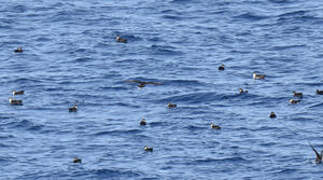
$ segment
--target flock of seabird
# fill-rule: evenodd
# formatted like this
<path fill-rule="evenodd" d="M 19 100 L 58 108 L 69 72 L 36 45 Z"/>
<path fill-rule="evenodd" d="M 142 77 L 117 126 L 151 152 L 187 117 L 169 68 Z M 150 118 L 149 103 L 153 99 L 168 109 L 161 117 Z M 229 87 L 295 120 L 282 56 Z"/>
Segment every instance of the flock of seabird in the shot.
<path fill-rule="evenodd" d="M 300 92 L 293 91 L 293 96 L 299 99 L 291 99 L 290 98 L 289 103 L 293 104 L 297 104 L 301 102 L 302 97 L 303 99 L 303 94 L 304 93 Z M 313 146 L 313 145 L 310 144 L 310 145 L 316 156 L 316 158 L 315 162 L 318 164 L 322 162 L 323 150 L 322 150 L 320 155 Z M 261 79 L 265 79 L 265 75 L 263 74 L 259 74 L 253 73 L 253 79 L 257 80 Z M 275 113 L 273 112 L 271 112 L 269 116 L 271 118 L 275 118 L 277 117 Z M 318 90 L 317 88 L 316 93 L 316 94 L 321 95 L 323 95 L 323 90 Z M 247 92 L 240 88 L 240 93 L 242 93 Z"/>
<path fill-rule="evenodd" d="M 127 80 L 127 82 L 137 83 L 137 87 L 142 88 L 149 84 L 154 85 L 160 85 L 162 84 L 158 82 L 154 82 L 135 80 Z M 296 104 L 300 103 L 301 99 L 304 95 L 300 92 L 293 91 L 294 97 L 299 98 L 297 99 L 291 99 L 288 101 L 292 104 Z M 323 149 L 320 155 L 311 143 L 310 146 L 314 152 L 316 156 L 315 162 L 318 164 L 322 162 L 323 153 Z M 23 105 L 23 104 L 22 100 L 15 99 L 13 98 L 9 98 L 9 103 L 12 105 Z M 253 73 L 253 79 L 258 80 L 260 80 L 265 79 L 265 75 L 261 74 Z M 127 39 L 123 38 L 119 36 L 116 36 L 115 41 L 121 43 L 128 43 Z M 76 104 L 68 108 L 69 113 L 70 112 L 76 112 L 78 111 L 78 107 Z M 19 91 L 14 90 L 12 93 L 14 97 L 17 95 L 23 95 L 24 91 L 23 90 Z M 221 128 L 220 126 L 215 124 L 211 123 L 210 127 L 213 129 L 220 130 Z M 153 147 L 145 146 L 144 147 L 144 151 L 149 152 L 153 152 Z M 76 157 L 73 159 L 73 163 L 82 163 L 82 159 Z M 139 124 L 144 127 L 147 123 L 146 121 L 143 117 Z M 248 93 L 248 90 L 245 90 L 241 88 L 239 88 L 239 92 L 240 94 L 244 94 Z M 176 108 L 177 106 L 178 105 L 172 103 L 168 103 L 168 108 Z M 20 47 L 16 49 L 13 51 L 16 53 L 22 53 L 23 49 Z M 224 71 L 225 67 L 223 63 L 222 65 L 218 67 L 219 72 L 220 71 Z M 271 118 L 275 118 L 278 116 L 273 112 L 271 112 L 269 116 Z M 321 95 L 323 95 L 323 90 L 318 90 L 317 88 L 316 93 L 316 94 Z"/>

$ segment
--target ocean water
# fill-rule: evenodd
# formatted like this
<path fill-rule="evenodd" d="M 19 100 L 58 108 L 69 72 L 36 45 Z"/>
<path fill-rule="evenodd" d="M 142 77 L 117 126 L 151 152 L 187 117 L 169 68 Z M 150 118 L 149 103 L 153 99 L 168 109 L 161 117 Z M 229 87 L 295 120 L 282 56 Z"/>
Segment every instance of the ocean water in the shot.
<path fill-rule="evenodd" d="M 323 96 L 315 94 L 316 89 L 323 89 L 323 1 L 309 0 L 153 0 L 72 0 L 68 1 L 22 0 L 13 1 L 0 0 L 0 83 L 0 179 L 214 179 L 314 179 L 323 179 L 322 164 L 314 164 L 315 155 L 307 143 L 313 144 L 320 152 L 323 148 L 323 127 L 322 120 Z M 25 90 L 25 94 L 15 97 L 23 100 L 24 106 L 11 106 L 8 101 L 12 94 L 12 90 Z M 294 97 L 292 91 L 302 91 L 304 95 L 299 104 L 289 104 L 288 100 Z M 147 84 L 143 89 L 128 80 L 152 81 L 162 83 L 158 85 Z M 252 80 L 252 72 L 266 74 L 265 80 Z M 68 108 L 76 103 L 80 107 L 77 113 L 69 113 Z M 117 35 L 129 39 L 126 44 L 114 41 Z M 215 130 L 210 128 L 211 122 L 220 125 L 223 129 Z M 144 145 L 154 147 L 154 152 L 144 152 Z M 178 104 L 176 109 L 166 108 L 169 102 Z M 72 163 L 75 156 L 83 159 L 81 164 Z M 24 48 L 24 53 L 13 53 L 18 46 Z M 239 88 L 247 89 L 250 93 L 239 95 Z M 139 120 L 146 118 L 147 126 L 139 126 Z M 271 120 L 268 116 L 273 110 L 278 117 Z M 224 72 L 217 69 L 222 63 L 226 66 Z"/>

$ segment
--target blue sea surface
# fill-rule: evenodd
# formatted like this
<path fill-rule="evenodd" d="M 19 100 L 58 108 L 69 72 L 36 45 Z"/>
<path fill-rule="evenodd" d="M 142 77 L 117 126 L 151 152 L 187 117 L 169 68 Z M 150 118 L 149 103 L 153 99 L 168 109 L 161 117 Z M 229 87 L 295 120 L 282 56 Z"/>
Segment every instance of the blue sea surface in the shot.
<path fill-rule="evenodd" d="M 275 180 L 286 179 L 323 179 L 323 164 L 315 164 L 315 155 L 310 147 L 309 142 L 319 151 L 323 150 L 323 96 L 316 95 L 316 89 L 323 89 L 323 1 L 311 0 L 107 0 L 71 0 L 67 1 L 23 0 L 0 0 L 0 179 L 39 180 L 46 179 L 200 179 L 241 179 L 248 180 L 271 179 Z M 10 105 L 8 101 L 14 90 L 24 90 L 25 94 L 14 97 L 23 100 L 23 106 Z M 289 99 L 293 98 L 293 91 L 304 92 L 300 104 L 290 104 Z M 148 84 L 143 88 L 138 88 L 136 83 L 128 80 L 136 80 L 162 83 L 160 85 Z M 254 72 L 266 75 L 264 80 L 255 80 L 251 77 Z M 114 39 L 118 35 L 127 39 L 129 43 L 119 43 Z M 68 112 L 68 108 L 75 104 L 79 106 L 78 112 Z M 210 129 L 211 122 L 221 126 L 221 130 Z M 144 152 L 144 145 L 153 147 L 153 152 Z M 167 103 L 177 103 L 177 108 L 168 109 Z M 13 53 L 17 47 L 23 47 L 24 53 Z M 138 125 L 142 117 L 146 119 L 147 126 Z M 248 94 L 239 94 L 239 87 L 248 90 Z M 83 163 L 73 163 L 73 157 L 81 158 Z M 277 118 L 269 119 L 270 112 L 276 112 Z M 226 66 L 224 72 L 217 69 L 222 63 Z"/>

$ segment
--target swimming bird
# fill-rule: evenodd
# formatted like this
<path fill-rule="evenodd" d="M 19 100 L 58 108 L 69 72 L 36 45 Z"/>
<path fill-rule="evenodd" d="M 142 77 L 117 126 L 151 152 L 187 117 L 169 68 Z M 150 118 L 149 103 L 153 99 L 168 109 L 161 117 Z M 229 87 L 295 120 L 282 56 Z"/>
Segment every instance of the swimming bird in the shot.
<path fill-rule="evenodd" d="M 12 105 L 23 105 L 23 104 L 22 100 L 18 100 L 10 98 L 9 99 L 9 103 Z"/>
<path fill-rule="evenodd" d="M 298 97 L 302 98 L 303 97 L 303 93 L 301 92 L 299 92 L 293 91 L 294 97 Z"/>
<path fill-rule="evenodd" d="M 273 112 L 271 112 L 269 116 L 271 118 L 276 118 L 277 117 L 275 113 Z"/>
<path fill-rule="evenodd" d="M 318 90 L 317 88 L 316 93 L 316 94 L 321 95 L 323 95 L 323 90 Z"/>
<path fill-rule="evenodd" d="M 13 96 L 18 95 L 23 95 L 24 93 L 24 91 L 23 90 L 19 91 L 14 90 L 12 93 L 13 93 Z"/>
<path fill-rule="evenodd" d="M 19 47 L 13 51 L 16 53 L 22 53 L 23 51 L 24 50 L 20 47 Z"/>
<path fill-rule="evenodd" d="M 323 152 L 323 150 L 322 150 L 320 155 L 313 146 L 313 145 L 310 144 L 310 145 L 316 156 L 315 162 L 318 164 L 322 162 Z"/>
<path fill-rule="evenodd" d="M 210 124 L 212 125 L 210 125 L 212 129 L 217 129 L 217 130 L 221 129 L 221 127 L 212 123 Z"/>
<path fill-rule="evenodd" d="M 123 38 L 119 37 L 121 36 L 116 36 L 116 41 L 122 43 L 127 43 L 127 39 Z"/>
<path fill-rule="evenodd" d="M 300 100 L 289 99 L 291 100 L 288 101 L 292 104 L 296 104 L 300 102 Z"/>
<path fill-rule="evenodd" d="M 146 124 L 146 121 L 143 117 L 141 121 L 140 120 L 140 125 L 143 126 L 147 125 Z"/>
<path fill-rule="evenodd" d="M 153 148 L 152 147 L 144 146 L 144 150 L 147 152 L 153 152 Z"/>
<path fill-rule="evenodd" d="M 253 73 L 253 79 L 256 79 L 254 80 L 259 79 L 264 79 L 265 77 L 265 75 Z"/>
<path fill-rule="evenodd" d="M 241 94 L 248 93 L 248 90 L 245 90 L 241 88 L 239 88 L 239 93 Z"/>
<path fill-rule="evenodd" d="M 82 163 L 82 160 L 79 158 L 75 157 L 73 160 L 73 163 Z"/>
<path fill-rule="evenodd" d="M 75 105 L 69 108 L 69 112 L 77 112 L 78 111 L 78 107 L 79 106 Z"/>
<path fill-rule="evenodd" d="M 168 103 L 168 108 L 176 108 L 177 106 L 177 104 Z"/>
<path fill-rule="evenodd" d="M 222 71 L 226 68 L 224 68 L 224 64 L 223 64 L 217 68 L 219 69 L 218 70 Z"/>

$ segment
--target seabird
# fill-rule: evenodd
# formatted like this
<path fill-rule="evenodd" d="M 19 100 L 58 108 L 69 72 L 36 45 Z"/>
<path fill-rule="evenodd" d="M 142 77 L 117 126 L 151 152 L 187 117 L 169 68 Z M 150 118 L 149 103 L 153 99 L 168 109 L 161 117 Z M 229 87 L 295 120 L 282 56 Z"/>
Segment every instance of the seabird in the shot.
<path fill-rule="evenodd" d="M 148 152 L 153 152 L 153 148 L 152 147 L 144 146 L 144 150 Z"/>
<path fill-rule="evenodd" d="M 299 92 L 293 91 L 294 97 L 297 97 L 302 98 L 303 97 L 303 93 L 301 92 Z"/>
<path fill-rule="evenodd" d="M 316 94 L 321 95 L 323 95 L 323 90 L 318 90 L 317 88 L 316 93 Z"/>
<path fill-rule="evenodd" d="M 296 104 L 300 102 L 300 100 L 289 99 L 291 100 L 288 101 L 292 104 Z"/>
<path fill-rule="evenodd" d="M 10 98 L 9 99 L 9 103 L 12 105 L 23 105 L 22 100 L 18 100 Z"/>
<path fill-rule="evenodd" d="M 239 88 L 239 93 L 241 94 L 248 93 L 248 90 L 244 90 L 241 88 Z"/>
<path fill-rule="evenodd" d="M 269 116 L 271 118 L 276 118 L 277 117 L 275 113 L 273 112 L 271 112 Z"/>
<path fill-rule="evenodd" d="M 265 75 L 264 75 L 253 73 L 253 79 L 256 79 L 254 80 L 259 79 L 264 79 L 265 77 Z"/>
<path fill-rule="evenodd" d="M 140 125 L 143 126 L 147 125 L 146 124 L 146 121 L 143 117 L 141 121 L 140 120 Z"/>
<path fill-rule="evenodd" d="M 16 49 L 13 51 L 16 53 L 22 53 L 23 51 L 24 50 L 20 47 Z"/>
<path fill-rule="evenodd" d="M 176 108 L 178 106 L 176 104 L 168 103 L 168 108 Z"/>
<path fill-rule="evenodd" d="M 14 90 L 12 93 L 13 93 L 13 96 L 18 95 L 23 95 L 24 93 L 24 91 L 23 90 L 19 91 Z"/>
<path fill-rule="evenodd" d="M 212 123 L 210 124 L 212 125 L 210 125 L 212 129 L 217 129 L 217 130 L 221 129 L 221 127 Z"/>
<path fill-rule="evenodd" d="M 323 152 L 323 150 L 322 150 L 320 155 L 313 146 L 311 143 L 310 145 L 316 156 L 315 162 L 318 164 L 322 162 Z"/>
<path fill-rule="evenodd" d="M 73 163 L 82 163 L 82 160 L 79 158 L 75 157 L 73 160 Z"/>
<path fill-rule="evenodd" d="M 75 105 L 69 108 L 69 112 L 77 112 L 78 108 L 78 107 L 79 106 Z"/>
<path fill-rule="evenodd" d="M 119 37 L 121 36 L 116 36 L 116 41 L 122 43 L 127 43 L 127 39 L 123 38 Z"/>
<path fill-rule="evenodd" d="M 219 69 L 218 70 L 222 71 L 226 68 L 224 68 L 224 64 L 223 64 L 217 68 Z"/>
<path fill-rule="evenodd" d="M 155 85 L 159 85 L 162 83 L 156 82 L 145 81 L 135 80 L 127 80 L 127 82 L 139 83 L 138 84 L 137 86 L 140 88 L 142 88 L 146 86 L 144 85 L 150 84 Z"/>

